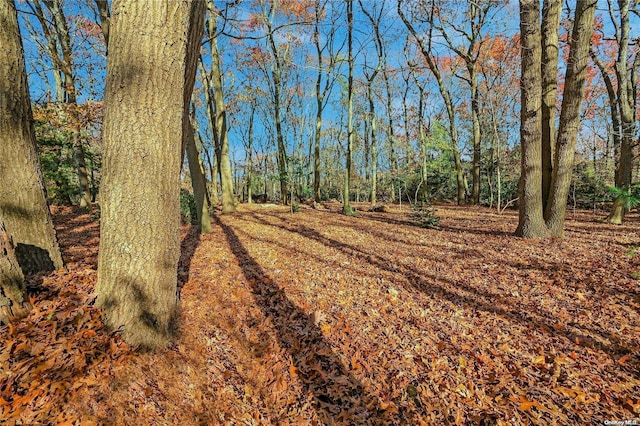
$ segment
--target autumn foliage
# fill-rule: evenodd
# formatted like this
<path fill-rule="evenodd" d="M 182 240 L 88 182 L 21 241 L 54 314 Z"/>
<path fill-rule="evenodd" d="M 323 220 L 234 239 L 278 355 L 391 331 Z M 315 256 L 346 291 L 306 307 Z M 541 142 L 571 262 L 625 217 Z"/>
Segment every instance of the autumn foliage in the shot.
<path fill-rule="evenodd" d="M 362 211 L 358 218 L 339 215 L 339 204 L 325 204 L 292 215 L 287 207 L 241 206 L 238 215 L 215 218 L 213 234 L 202 236 L 184 227 L 179 272 L 182 335 L 170 349 L 154 353 L 136 353 L 103 326 L 102 312 L 92 306 L 99 226 L 92 216 L 75 214 L 68 208 L 53 210 L 69 271 L 31 277 L 29 283 L 34 310 L 18 325 L 0 328 L 0 419 L 9 424 L 319 424 L 588 424 L 596 420 L 633 419 L 640 415 L 640 299 L 637 215 L 632 213 L 626 226 L 595 224 L 591 212 L 569 214 L 565 240 L 527 241 L 510 236 L 518 217 L 512 211 L 499 216 L 483 208 L 437 206 L 438 229 L 423 229 L 412 223 L 410 211 L 391 207 L 384 214 Z"/>

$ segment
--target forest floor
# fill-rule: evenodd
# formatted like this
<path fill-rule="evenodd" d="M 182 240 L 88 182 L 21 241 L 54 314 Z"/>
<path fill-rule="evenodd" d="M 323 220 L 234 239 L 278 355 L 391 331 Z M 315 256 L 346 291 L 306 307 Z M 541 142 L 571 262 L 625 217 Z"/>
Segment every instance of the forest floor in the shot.
<path fill-rule="evenodd" d="M 0 328 L 0 424 L 114 424 L 185 425 L 208 424 L 500 424 L 577 424 L 640 419 L 640 218 L 634 212 L 624 227 L 597 223 L 593 212 L 568 213 L 565 240 L 524 240 L 513 236 L 518 214 L 510 210 L 501 215 L 482 207 L 437 206 L 437 214 L 442 218 L 436 230 L 413 226 L 407 208 L 392 207 L 386 214 L 361 211 L 359 217 L 342 216 L 339 204 L 325 204 L 318 210 L 304 207 L 294 215 L 281 206 L 241 205 L 236 215 L 213 217 L 214 233 L 199 237 L 192 228 L 183 227 L 182 256 L 179 269 L 181 333 L 172 348 L 140 354 L 104 329 L 101 311 L 92 306 L 97 265 L 98 223 L 91 215 L 77 215 L 69 208 L 52 209 L 68 270 L 29 278 L 34 310 L 15 326 Z"/>

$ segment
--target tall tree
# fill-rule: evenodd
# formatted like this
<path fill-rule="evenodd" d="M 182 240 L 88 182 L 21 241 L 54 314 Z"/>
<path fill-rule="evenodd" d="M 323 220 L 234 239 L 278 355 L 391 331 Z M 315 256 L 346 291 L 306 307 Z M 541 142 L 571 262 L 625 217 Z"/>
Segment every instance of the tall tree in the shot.
<path fill-rule="evenodd" d="M 347 138 L 346 161 L 345 176 L 343 194 L 343 213 L 348 215 L 352 214 L 352 210 L 350 206 L 350 196 L 351 176 L 353 171 L 352 158 L 352 154 L 355 136 L 353 122 L 353 98 L 354 94 L 353 83 L 354 64 L 353 47 L 353 0 L 346 0 L 347 20 L 348 71 L 347 128 Z"/>
<path fill-rule="evenodd" d="M 541 57 L 542 45 L 539 12 L 539 5 L 537 1 L 521 0 L 521 55 L 522 59 L 521 98 L 521 153 L 520 210 L 519 224 L 515 234 L 528 238 L 562 237 L 563 233 L 567 199 L 571 182 L 575 150 L 580 122 L 580 117 L 589 51 L 589 46 L 593 31 L 596 0 L 585 0 L 577 3 L 571 34 L 569 56 L 567 61 L 563 99 L 558 133 L 555 137 L 555 155 L 549 196 L 544 212 L 542 160 L 543 140 L 544 136 L 542 131 L 543 117 L 541 106 L 543 102 L 543 89 L 549 85 L 542 77 L 543 68 L 537 66 Z M 549 18 L 548 14 L 543 16 L 543 20 Z"/>
<path fill-rule="evenodd" d="M 337 28 L 332 15 L 331 25 L 329 31 L 321 38 L 320 28 L 327 12 L 327 0 L 315 0 L 314 15 L 314 27 L 313 38 L 317 56 L 317 73 L 315 89 L 316 91 L 316 124 L 314 136 L 313 155 L 313 185 L 314 201 L 320 202 L 320 177 L 321 162 L 320 155 L 321 139 L 323 119 L 323 112 L 327 104 L 328 96 L 338 76 L 337 72 L 331 74 L 337 64 L 337 56 L 334 46 Z M 332 10 L 336 10 L 334 5 Z"/>
<path fill-rule="evenodd" d="M 48 42 L 53 68 L 60 72 L 64 91 L 64 103 L 69 106 L 64 113 L 68 115 L 71 138 L 76 163 L 80 198 L 78 206 L 82 209 L 91 209 L 91 193 L 89 183 L 89 176 L 81 133 L 82 128 L 79 116 L 77 96 L 78 97 L 75 67 L 73 56 L 70 32 L 66 16 L 63 10 L 63 0 L 43 0 L 49 14 L 46 14 L 39 0 L 27 3 L 40 23 L 44 35 Z"/>
<path fill-rule="evenodd" d="M 433 22 L 451 50 L 463 61 L 467 72 L 466 76 L 457 75 L 466 82 L 469 87 L 471 104 L 473 153 L 472 162 L 473 173 L 471 199 L 471 204 L 478 204 L 480 200 L 480 178 L 481 142 L 480 111 L 478 84 L 478 60 L 480 56 L 483 41 L 482 33 L 491 11 L 502 3 L 495 0 L 464 0 L 466 10 L 460 22 L 450 22 L 448 17 L 455 16 L 455 12 L 445 9 L 444 6 L 455 7 L 459 8 L 461 6 L 458 2 L 446 1 L 436 9 L 437 20 Z M 455 38 L 450 35 L 450 31 L 455 34 Z"/>
<path fill-rule="evenodd" d="M 229 147 L 227 123 L 227 114 L 224 96 L 223 82 L 218 45 L 218 35 L 217 24 L 218 14 L 212 0 L 207 0 L 208 15 L 207 30 L 207 36 L 209 40 L 211 57 L 211 71 L 210 78 L 206 79 L 211 83 L 209 87 L 210 93 L 209 102 L 213 100 L 215 120 L 212 127 L 214 137 L 215 149 L 220 178 L 222 197 L 222 213 L 234 213 L 236 209 L 233 188 L 233 184 L 229 151 Z"/>
<path fill-rule="evenodd" d="M 557 85 L 559 48 L 559 39 L 558 34 L 562 7 L 561 0 L 545 0 L 543 3 L 542 14 L 541 41 L 542 39 L 541 62 L 542 96 L 541 116 L 542 146 L 542 187 L 543 209 L 545 212 L 551 190 L 551 185 L 553 166 L 553 149 L 555 145 L 556 131 Z"/>
<path fill-rule="evenodd" d="M 429 24 L 425 32 L 418 32 L 409 18 L 405 13 L 403 9 L 404 0 L 398 0 L 397 7 L 398 14 L 403 22 L 418 45 L 430 71 L 436 80 L 447 113 L 449 128 L 449 134 L 456 173 L 457 193 L 457 204 L 462 205 L 465 201 L 465 185 L 461 159 L 459 149 L 459 141 L 455 110 L 453 100 L 450 92 L 446 85 L 441 71 L 436 59 L 433 54 L 434 32 L 435 27 L 433 24 L 437 10 L 437 6 L 435 0 L 431 0 L 430 4 L 426 10 L 421 10 L 417 9 L 415 13 L 420 13 L 425 15 L 423 19 Z"/>
<path fill-rule="evenodd" d="M 630 50 L 630 26 L 631 4 L 630 0 L 618 0 L 616 9 L 612 0 L 608 4 L 608 14 L 615 33 L 613 37 L 617 53 L 613 67 L 609 67 L 598 55 L 598 47 L 594 46 L 591 52 L 591 57 L 601 73 L 606 86 L 608 96 L 614 149 L 616 156 L 615 185 L 618 190 L 628 192 L 630 189 L 632 177 L 634 140 L 636 131 L 636 122 L 635 115 L 637 107 L 637 73 L 639 57 L 636 51 L 635 63 L 630 66 L 629 62 Z M 609 223 L 622 224 L 626 213 L 625 198 L 622 194 L 615 199 L 607 219 Z"/>
<path fill-rule="evenodd" d="M 370 197 L 371 206 L 375 208 L 377 201 L 377 169 L 378 163 L 377 128 L 377 124 L 374 94 L 374 84 L 377 76 L 383 68 L 384 64 L 384 49 L 382 37 L 380 33 L 380 24 L 383 14 L 383 8 L 381 7 L 377 10 L 368 11 L 364 6 L 361 0 L 359 0 L 361 8 L 371 23 L 375 36 L 373 40 L 376 52 L 377 61 L 377 65 L 370 70 L 365 57 L 363 73 L 367 82 L 367 91 L 368 111 L 366 115 L 369 123 L 368 127 L 370 130 L 370 147 L 371 159 L 370 164 L 371 170 L 370 174 L 371 178 Z"/>
<path fill-rule="evenodd" d="M 122 329 L 123 336 L 130 344 L 153 348 L 166 346 L 174 335 L 177 303 L 177 266 L 180 253 L 179 224 L 179 180 L 181 153 L 190 123 L 188 107 L 194 82 L 198 52 L 203 31 L 206 3 L 197 0 L 173 2 L 133 2 L 117 0 L 113 3 L 105 97 L 106 106 L 103 135 L 104 153 L 101 204 L 102 211 L 98 279 L 96 288 L 97 304 L 105 309 L 109 328 Z"/>
<path fill-rule="evenodd" d="M 202 233 L 209 233 L 212 231 L 207 199 L 206 184 L 206 180 L 201 161 L 200 151 L 195 140 L 195 130 L 196 122 L 195 109 L 191 108 L 190 122 L 187 127 L 186 148 L 187 157 L 196 209 L 197 229 Z"/>
<path fill-rule="evenodd" d="M 57 269 L 64 266 L 48 206 L 37 151 L 36 153 L 34 126 L 24 59 L 24 53 L 18 25 L 15 6 L 12 0 L 1 0 L 0 6 L 0 75 L 0 220 L 4 221 L 6 228 L 16 247 L 16 255 L 22 270 L 26 274 Z"/>
<path fill-rule="evenodd" d="M 521 121 L 520 132 L 521 154 L 521 166 L 519 210 L 519 221 L 516 234 L 526 238 L 545 238 L 548 233 L 543 217 L 542 180 L 542 149 L 541 104 L 542 94 L 540 10 L 539 0 L 520 0 L 521 66 Z"/>
<path fill-rule="evenodd" d="M 549 198 L 545 212 L 546 224 L 554 237 L 563 237 L 565 214 L 574 165 L 574 157 L 580 123 L 580 117 L 585 85 L 585 77 L 588 66 L 590 41 L 592 36 L 595 12 L 597 0 L 584 0 L 577 2 L 573 26 L 571 35 L 569 56 L 567 61 L 565 81 L 560 120 L 555 150 L 554 163 Z"/>

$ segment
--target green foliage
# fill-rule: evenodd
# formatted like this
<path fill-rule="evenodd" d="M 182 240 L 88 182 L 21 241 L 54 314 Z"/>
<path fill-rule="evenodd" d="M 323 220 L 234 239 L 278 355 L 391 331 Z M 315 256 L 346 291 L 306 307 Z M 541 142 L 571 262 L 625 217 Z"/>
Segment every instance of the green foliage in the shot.
<path fill-rule="evenodd" d="M 196 208 L 194 196 L 188 191 L 184 189 L 180 189 L 180 207 L 181 219 L 183 223 L 196 224 L 197 222 Z"/>
<path fill-rule="evenodd" d="M 73 199 L 77 194 L 78 188 L 75 162 L 69 133 L 62 130 L 54 129 L 45 121 L 36 121 L 35 124 L 36 135 L 43 177 L 47 191 L 48 197 L 53 203 L 60 204 L 71 204 Z"/>
<path fill-rule="evenodd" d="M 412 206 L 413 213 L 412 211 L 411 217 L 416 223 L 416 225 L 425 228 L 436 228 L 441 218 L 436 214 L 436 209 L 430 205 L 426 204 L 422 206 Z"/>
<path fill-rule="evenodd" d="M 635 184 L 631 186 L 624 188 L 619 188 L 612 186 L 609 187 L 609 191 L 613 198 L 620 198 L 622 201 L 625 209 L 628 210 L 632 209 L 640 205 L 640 184 Z"/>
<path fill-rule="evenodd" d="M 291 203 L 291 213 L 296 213 L 300 211 L 300 206 L 297 202 L 293 201 Z"/>

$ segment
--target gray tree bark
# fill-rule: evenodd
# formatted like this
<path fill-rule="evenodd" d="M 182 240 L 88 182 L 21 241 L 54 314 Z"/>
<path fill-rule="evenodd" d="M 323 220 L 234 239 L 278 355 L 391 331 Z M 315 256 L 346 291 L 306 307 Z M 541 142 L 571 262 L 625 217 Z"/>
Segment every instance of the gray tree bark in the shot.
<path fill-rule="evenodd" d="M 150 348 L 165 347 L 174 336 L 177 310 L 177 265 L 180 254 L 179 215 L 180 166 L 189 118 L 188 107 L 195 77 L 196 62 L 203 29 L 206 3 L 201 1 L 149 2 L 135 2 L 117 0 L 113 3 L 105 97 L 103 180 L 101 198 L 102 217 L 96 304 L 105 309 L 108 327 L 122 331 L 123 338 L 132 345 Z"/>

